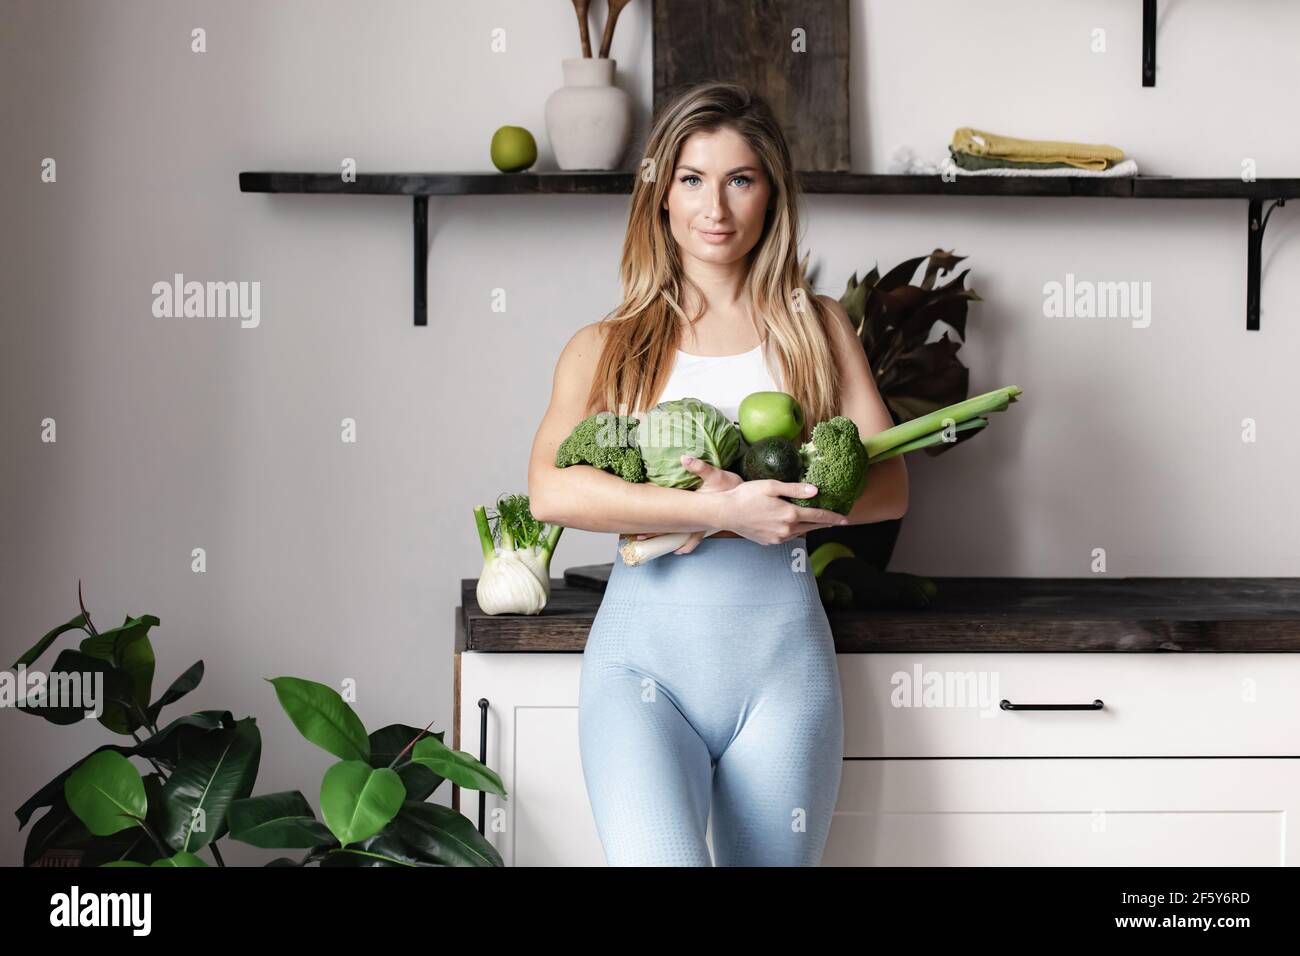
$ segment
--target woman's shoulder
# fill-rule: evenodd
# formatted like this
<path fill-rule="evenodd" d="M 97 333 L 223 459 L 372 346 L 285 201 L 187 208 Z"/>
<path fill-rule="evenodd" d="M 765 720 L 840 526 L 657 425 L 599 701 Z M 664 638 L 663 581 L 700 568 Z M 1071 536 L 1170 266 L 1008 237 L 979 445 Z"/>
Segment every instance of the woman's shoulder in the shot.
<path fill-rule="evenodd" d="M 818 294 L 816 297 L 821 304 L 827 318 L 824 320 L 827 332 L 835 344 L 844 344 L 851 340 L 856 341 L 857 333 L 849 316 L 843 304 L 828 294 Z"/>
<path fill-rule="evenodd" d="M 848 325 L 850 321 L 846 311 L 842 303 L 838 300 L 827 294 L 817 294 L 816 297 L 821 304 L 833 315 L 845 325 Z"/>
<path fill-rule="evenodd" d="M 583 326 L 576 330 L 570 337 L 564 348 L 562 357 L 577 361 L 582 360 L 594 364 L 602 349 L 607 331 L 607 323 L 601 319 Z"/>

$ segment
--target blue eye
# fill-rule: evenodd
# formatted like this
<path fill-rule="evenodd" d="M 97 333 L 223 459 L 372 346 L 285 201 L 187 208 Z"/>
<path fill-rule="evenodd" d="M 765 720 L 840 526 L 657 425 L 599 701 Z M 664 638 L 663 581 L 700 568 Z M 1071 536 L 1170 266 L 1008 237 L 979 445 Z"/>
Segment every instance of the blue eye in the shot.
<path fill-rule="evenodd" d="M 752 183 L 752 178 L 743 174 L 738 174 L 732 177 L 732 182 L 740 179 L 746 187 Z M 691 180 L 697 180 L 700 178 L 695 174 L 686 174 L 678 180 L 684 184 Z"/>

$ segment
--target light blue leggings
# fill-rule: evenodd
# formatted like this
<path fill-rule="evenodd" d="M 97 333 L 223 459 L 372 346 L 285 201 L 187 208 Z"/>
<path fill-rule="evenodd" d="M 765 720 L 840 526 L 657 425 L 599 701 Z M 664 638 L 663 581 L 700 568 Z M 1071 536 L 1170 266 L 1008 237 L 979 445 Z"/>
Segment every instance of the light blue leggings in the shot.
<path fill-rule="evenodd" d="M 740 537 L 707 537 L 688 555 L 669 554 L 631 568 L 615 553 L 609 583 L 585 645 L 580 681 L 579 726 L 581 760 L 589 799 L 608 865 L 723 866 L 812 866 L 820 863 L 836 802 L 843 761 L 842 699 L 833 639 L 811 569 L 797 558 L 808 549 L 804 538 L 767 546 Z M 705 839 L 712 809 L 713 861 Z"/>

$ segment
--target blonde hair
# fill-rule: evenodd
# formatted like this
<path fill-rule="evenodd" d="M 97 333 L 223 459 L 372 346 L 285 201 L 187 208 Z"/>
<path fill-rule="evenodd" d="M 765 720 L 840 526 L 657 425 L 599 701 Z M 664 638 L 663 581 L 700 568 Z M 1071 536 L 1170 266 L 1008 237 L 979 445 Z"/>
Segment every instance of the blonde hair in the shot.
<path fill-rule="evenodd" d="M 620 270 L 624 302 L 600 321 L 606 332 L 588 399 L 588 412 L 606 410 L 626 414 L 655 405 L 666 384 L 681 337 L 680 321 L 695 322 L 702 316 L 704 297 L 698 285 L 685 276 L 664 205 L 683 142 L 695 132 L 730 128 L 744 138 L 759 160 L 772 186 L 771 203 L 761 237 L 751 252 L 748 289 L 761 335 L 765 328 L 769 355 L 780 363 L 784 390 L 799 402 L 806 416 L 802 440 L 809 439 L 812 425 L 838 414 L 839 375 L 827 329 L 834 318 L 808 285 L 797 255 L 799 192 L 784 134 L 766 102 L 741 85 L 710 81 L 686 89 L 663 106 L 650 131 L 645 152 L 655 176 L 635 178 Z M 682 307 L 684 285 L 689 284 L 697 293 L 700 310 L 688 319 Z"/>

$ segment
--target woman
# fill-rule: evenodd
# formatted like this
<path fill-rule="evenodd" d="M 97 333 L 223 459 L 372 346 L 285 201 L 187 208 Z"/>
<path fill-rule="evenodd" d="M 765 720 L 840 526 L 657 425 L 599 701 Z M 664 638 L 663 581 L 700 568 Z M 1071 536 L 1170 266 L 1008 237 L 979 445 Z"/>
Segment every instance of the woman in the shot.
<path fill-rule="evenodd" d="M 848 515 L 790 504 L 786 497 L 809 497 L 816 489 L 798 482 L 750 481 L 697 460 L 683 460 L 703 481 L 696 491 L 630 483 L 586 464 L 556 469 L 555 449 L 579 421 L 604 409 L 635 415 L 662 401 L 690 396 L 717 406 L 735 422 L 740 401 L 753 391 L 780 390 L 795 396 L 805 413 L 804 442 L 815 424 L 841 413 L 853 419 L 864 437 L 891 426 L 856 333 L 838 301 L 811 293 L 799 265 L 796 181 L 782 131 L 763 100 L 734 84 L 706 83 L 687 90 L 663 108 L 649 135 L 644 172 L 635 183 L 621 266 L 624 300 L 617 312 L 574 333 L 557 362 L 551 400 L 535 438 L 529 467 L 529 493 L 535 518 L 573 528 L 644 535 L 683 531 L 693 533 L 674 553 L 631 567 L 615 554 L 608 586 L 586 643 L 580 680 L 579 731 L 582 768 L 597 828 L 609 865 L 817 865 L 822 856 L 837 796 L 843 756 L 842 706 L 833 639 L 806 556 L 806 532 L 816 528 L 897 518 L 907 510 L 907 478 L 901 455 L 872 469 L 866 489 Z M 711 810 L 713 861 L 705 840 Z"/>

